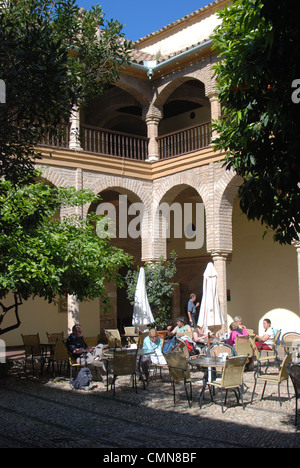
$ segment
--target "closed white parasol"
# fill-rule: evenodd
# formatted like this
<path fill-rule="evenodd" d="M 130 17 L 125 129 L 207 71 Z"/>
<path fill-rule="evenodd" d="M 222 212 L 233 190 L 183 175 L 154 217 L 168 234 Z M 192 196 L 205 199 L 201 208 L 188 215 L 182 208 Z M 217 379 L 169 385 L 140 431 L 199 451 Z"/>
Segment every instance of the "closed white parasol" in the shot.
<path fill-rule="evenodd" d="M 203 329 L 204 333 L 210 332 L 214 333 L 221 329 L 224 322 L 219 299 L 218 295 L 217 280 L 218 276 L 215 268 L 212 262 L 209 262 L 204 272 L 203 277 L 203 293 L 200 310 L 198 321 L 198 325 Z"/>
<path fill-rule="evenodd" d="M 132 321 L 132 325 L 137 326 L 141 330 L 145 329 L 147 325 L 153 323 L 154 319 L 152 313 L 147 297 L 146 286 L 145 272 L 142 266 L 139 271 L 139 274 L 135 293 L 133 314 Z"/>

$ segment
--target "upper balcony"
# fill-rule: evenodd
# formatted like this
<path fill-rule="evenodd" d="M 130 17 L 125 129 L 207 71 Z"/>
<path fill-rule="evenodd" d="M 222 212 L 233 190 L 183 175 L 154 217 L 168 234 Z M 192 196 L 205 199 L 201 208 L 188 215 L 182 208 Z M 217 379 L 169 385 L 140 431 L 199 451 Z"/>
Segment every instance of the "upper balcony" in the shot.
<path fill-rule="evenodd" d="M 142 161 L 147 161 L 148 157 L 148 152 L 149 138 L 141 136 L 100 128 L 82 124 L 80 127 L 80 145 L 83 151 L 99 154 L 119 157 Z M 191 153 L 209 146 L 211 142 L 211 132 L 210 128 L 211 122 L 204 123 L 186 128 L 160 136 L 156 138 L 158 146 L 158 159 L 161 160 Z M 62 125 L 61 130 L 61 134 L 59 138 L 47 138 L 42 141 L 43 145 L 60 148 L 69 148 L 70 132 L 70 126 Z"/>

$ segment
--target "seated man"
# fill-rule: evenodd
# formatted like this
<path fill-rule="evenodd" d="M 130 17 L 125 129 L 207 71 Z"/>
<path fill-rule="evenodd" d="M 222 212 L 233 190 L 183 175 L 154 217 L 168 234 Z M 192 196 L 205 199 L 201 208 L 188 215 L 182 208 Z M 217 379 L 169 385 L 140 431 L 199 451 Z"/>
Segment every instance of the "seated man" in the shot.
<path fill-rule="evenodd" d="M 70 352 L 75 358 L 77 363 L 84 363 L 99 366 L 106 372 L 104 364 L 101 360 L 102 359 L 104 344 L 99 344 L 95 347 L 88 347 L 84 340 L 82 336 L 82 330 L 80 324 L 75 324 L 72 328 L 72 332 L 69 336 L 67 340 L 67 347 Z"/>
<path fill-rule="evenodd" d="M 272 350 L 274 343 L 274 339 L 275 337 L 274 332 L 271 326 L 271 322 L 268 318 L 263 320 L 264 334 L 261 336 L 256 335 L 255 338 L 255 343 L 258 349 L 263 350 L 268 350 L 266 351 Z"/>

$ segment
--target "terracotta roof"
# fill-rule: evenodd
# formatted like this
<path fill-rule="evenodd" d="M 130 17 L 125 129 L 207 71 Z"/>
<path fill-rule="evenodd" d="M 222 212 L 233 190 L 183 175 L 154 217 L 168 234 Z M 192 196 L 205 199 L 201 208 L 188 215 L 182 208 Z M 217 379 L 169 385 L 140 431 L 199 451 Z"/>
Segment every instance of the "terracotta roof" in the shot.
<path fill-rule="evenodd" d="M 182 18 L 171 23 L 158 30 L 143 37 L 134 42 L 133 43 L 134 46 L 139 45 L 144 41 L 156 36 L 169 29 L 173 28 L 173 27 L 178 25 L 189 19 L 193 18 L 193 17 L 205 12 L 208 9 L 215 6 L 224 1 L 225 0 L 215 0 L 207 5 L 187 15 Z"/>
<path fill-rule="evenodd" d="M 159 55 L 159 56 L 147 53 L 143 51 L 135 49 L 132 49 L 131 54 L 131 62 L 136 63 L 143 65 L 143 62 L 146 61 L 156 60 L 158 64 L 163 62 L 167 60 L 172 57 L 176 56 L 185 51 L 190 50 L 199 45 L 206 42 L 206 40 L 204 40 L 204 41 L 193 44 L 190 46 L 178 51 L 169 54 L 163 55 Z"/>

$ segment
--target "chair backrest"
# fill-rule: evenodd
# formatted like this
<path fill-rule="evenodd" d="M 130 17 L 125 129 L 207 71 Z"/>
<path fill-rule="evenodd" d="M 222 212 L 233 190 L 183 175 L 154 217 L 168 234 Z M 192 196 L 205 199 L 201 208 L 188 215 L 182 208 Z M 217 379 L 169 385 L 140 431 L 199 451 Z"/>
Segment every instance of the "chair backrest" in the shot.
<path fill-rule="evenodd" d="M 190 378 L 190 372 L 187 360 L 181 348 L 177 350 L 172 350 L 171 352 L 164 354 L 166 360 L 169 368 L 171 379 L 175 382 L 182 381 Z"/>
<path fill-rule="evenodd" d="M 47 337 L 48 339 L 48 343 L 56 343 L 58 340 L 61 341 L 63 340 L 63 332 L 59 333 L 50 333 L 46 332 Z"/>
<path fill-rule="evenodd" d="M 133 326 L 129 326 L 125 327 L 124 325 L 124 333 L 127 335 L 134 335 L 135 333 L 135 327 Z"/>
<path fill-rule="evenodd" d="M 186 359 L 187 359 L 191 356 L 189 356 L 189 352 L 185 341 L 178 339 L 177 338 L 177 343 L 175 347 L 174 347 L 172 351 L 176 352 L 177 351 L 182 351 L 183 354 Z"/>
<path fill-rule="evenodd" d="M 69 363 L 71 366 L 75 366 L 79 365 L 76 361 L 76 357 L 72 354 L 67 345 L 67 343 L 64 339 L 63 342 L 63 344 L 65 348 L 67 355 L 69 359 Z"/>
<path fill-rule="evenodd" d="M 250 343 L 249 336 L 250 335 L 238 335 L 236 338 L 236 354 L 239 355 L 247 355 L 251 356 L 253 355 L 253 351 Z"/>
<path fill-rule="evenodd" d="M 296 332 L 286 332 L 282 337 L 282 345 L 284 345 L 286 343 L 292 343 L 294 341 L 300 341 L 300 334 Z"/>
<path fill-rule="evenodd" d="M 280 339 L 281 331 L 283 330 L 279 329 L 277 330 L 276 331 L 274 337 L 274 345 L 279 345 L 280 343 Z"/>
<path fill-rule="evenodd" d="M 297 363 L 290 362 L 289 364 L 288 362 L 287 369 L 288 373 L 291 379 L 295 390 L 296 398 L 299 398 L 300 396 L 300 364 L 295 364 Z"/>
<path fill-rule="evenodd" d="M 219 356 L 222 354 L 227 353 L 229 357 L 230 356 L 234 356 L 236 354 L 234 348 L 229 345 L 225 343 L 215 343 L 209 347 L 207 351 L 207 355 L 210 356 Z"/>
<path fill-rule="evenodd" d="M 53 360 L 54 359 L 56 361 L 61 361 L 68 360 L 69 356 L 69 355 L 63 341 L 61 340 L 57 340 L 54 350 Z"/>
<path fill-rule="evenodd" d="M 260 359 L 260 354 L 258 349 L 255 343 L 254 338 L 250 337 L 249 338 L 249 342 L 256 359 L 259 361 Z"/>
<path fill-rule="evenodd" d="M 90 337 L 84 337 L 84 340 L 88 347 L 90 347 L 97 346 L 97 345 L 99 342 L 99 334 L 98 336 Z"/>
<path fill-rule="evenodd" d="M 117 350 L 114 352 L 113 365 L 113 373 L 115 376 L 128 375 L 136 373 L 136 367 L 137 355 L 138 349 L 129 351 L 125 350 Z"/>
<path fill-rule="evenodd" d="M 149 332 L 144 332 L 139 335 L 138 344 L 138 348 L 141 349 L 143 348 L 144 340 L 149 334 Z"/>
<path fill-rule="evenodd" d="M 246 363 L 247 364 L 248 356 L 234 356 L 226 359 L 225 364 L 222 375 L 221 386 L 225 387 L 232 386 L 241 386 L 243 382 L 243 376 Z"/>
<path fill-rule="evenodd" d="M 282 363 L 278 377 L 278 381 L 280 382 L 288 379 L 289 377 L 288 371 L 287 369 L 287 365 L 291 362 L 292 358 L 292 354 L 290 353 L 288 353 L 285 357 Z"/>
<path fill-rule="evenodd" d="M 111 348 L 121 347 L 122 346 L 120 334 L 118 329 L 104 329 L 108 344 L 108 346 Z"/>
<path fill-rule="evenodd" d="M 38 333 L 34 335 L 25 335 L 21 334 L 24 345 L 25 353 L 25 355 L 38 355 L 41 353 L 40 342 L 39 334 Z"/>
<path fill-rule="evenodd" d="M 193 331 L 187 331 L 183 333 L 185 334 L 183 335 L 187 336 L 192 339 L 193 337 Z"/>

